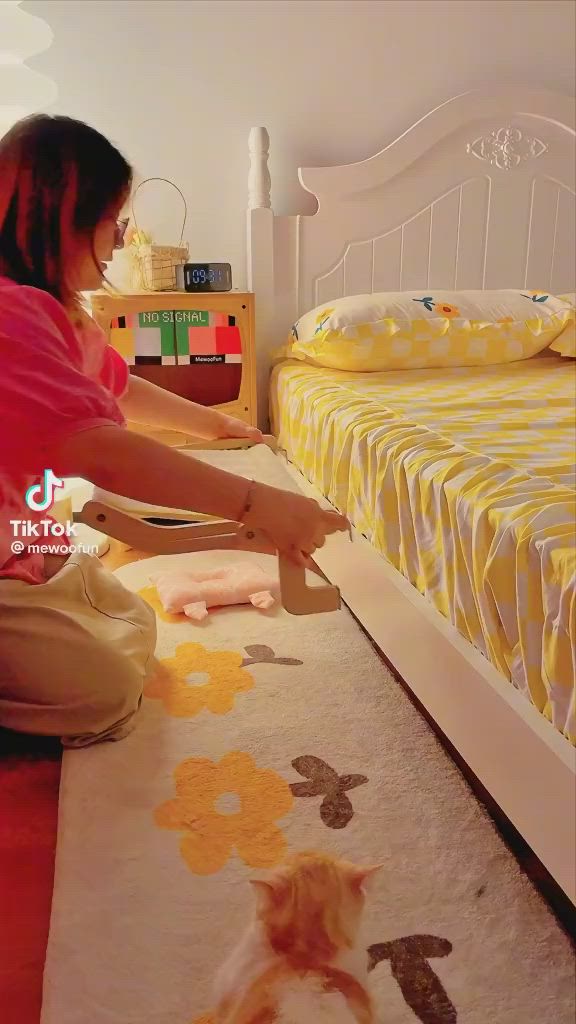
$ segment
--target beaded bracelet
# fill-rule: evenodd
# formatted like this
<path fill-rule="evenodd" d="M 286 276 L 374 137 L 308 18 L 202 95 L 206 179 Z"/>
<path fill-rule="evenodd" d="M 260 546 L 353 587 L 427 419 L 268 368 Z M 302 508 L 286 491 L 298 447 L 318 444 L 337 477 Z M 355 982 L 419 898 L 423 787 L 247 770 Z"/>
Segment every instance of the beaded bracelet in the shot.
<path fill-rule="evenodd" d="M 246 517 L 252 509 L 253 503 L 253 493 L 257 482 L 251 479 L 247 492 L 245 502 L 240 515 L 239 522 L 243 523 Z"/>

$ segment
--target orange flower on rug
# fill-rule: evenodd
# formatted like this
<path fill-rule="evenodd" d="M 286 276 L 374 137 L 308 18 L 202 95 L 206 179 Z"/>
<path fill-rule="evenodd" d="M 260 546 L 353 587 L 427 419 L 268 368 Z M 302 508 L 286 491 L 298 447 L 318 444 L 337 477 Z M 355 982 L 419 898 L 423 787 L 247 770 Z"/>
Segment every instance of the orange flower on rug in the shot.
<path fill-rule="evenodd" d="M 259 768 L 247 752 L 231 752 L 218 762 L 200 758 L 190 758 L 180 764 L 175 771 L 176 798 L 166 802 L 156 810 L 155 819 L 159 827 L 184 832 L 179 849 L 188 866 L 196 875 L 211 875 L 223 869 L 235 850 L 245 864 L 254 868 L 270 868 L 282 861 L 286 848 L 286 840 L 276 821 L 288 814 L 293 807 L 293 797 L 288 783 L 272 770 Z"/>
<path fill-rule="evenodd" d="M 159 660 L 155 676 L 146 684 L 144 692 L 147 697 L 162 700 L 167 713 L 176 717 L 194 717 L 205 709 L 218 716 L 232 711 L 237 694 L 248 692 L 254 685 L 253 676 L 242 667 L 242 655 L 236 652 L 222 651 L 208 651 L 198 643 L 182 643 L 177 647 L 173 657 Z"/>
<path fill-rule="evenodd" d="M 196 1019 L 190 1024 L 216 1024 L 216 1020 L 214 1016 L 210 1014 L 208 1014 Z"/>

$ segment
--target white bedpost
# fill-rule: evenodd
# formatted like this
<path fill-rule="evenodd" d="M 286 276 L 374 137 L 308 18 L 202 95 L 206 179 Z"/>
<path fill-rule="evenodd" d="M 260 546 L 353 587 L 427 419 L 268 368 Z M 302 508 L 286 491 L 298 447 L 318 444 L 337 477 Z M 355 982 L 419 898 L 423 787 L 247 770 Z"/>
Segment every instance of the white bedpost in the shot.
<path fill-rule="evenodd" d="M 248 183 L 249 195 L 248 210 L 271 209 L 270 193 L 271 189 L 271 179 L 268 166 L 269 146 L 269 133 L 264 127 L 254 127 L 250 130 L 249 139 L 249 146 L 250 162 Z"/>
<path fill-rule="evenodd" d="M 271 179 L 268 166 L 269 138 L 267 130 L 262 127 L 253 127 L 249 135 L 249 151 L 250 159 L 248 183 L 247 240 L 247 267 L 248 289 L 255 293 L 258 415 L 259 427 L 268 430 L 268 390 L 271 349 L 280 341 L 272 337 L 272 330 L 274 307 L 274 255 L 273 248 L 274 216 L 270 201 Z"/>

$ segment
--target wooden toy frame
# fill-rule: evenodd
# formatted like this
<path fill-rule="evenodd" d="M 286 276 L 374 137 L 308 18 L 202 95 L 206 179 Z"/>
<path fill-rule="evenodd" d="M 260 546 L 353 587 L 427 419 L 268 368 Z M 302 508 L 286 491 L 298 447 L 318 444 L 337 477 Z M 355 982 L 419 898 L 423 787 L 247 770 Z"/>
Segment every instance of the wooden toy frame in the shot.
<path fill-rule="evenodd" d="M 90 500 L 74 516 L 74 521 L 90 527 L 126 544 L 135 549 L 153 554 L 172 554 L 211 550 L 243 550 L 276 555 L 276 549 L 263 531 L 236 523 L 223 520 L 206 521 L 206 516 L 197 524 L 184 523 L 167 526 L 154 525 L 140 515 L 135 515 L 100 501 Z M 337 587 L 329 584 L 313 587 L 307 586 L 306 569 L 279 555 L 279 575 L 281 604 L 292 615 L 302 615 L 334 611 L 340 609 L 340 593 Z M 247 449 L 254 446 L 251 442 L 237 440 L 202 443 L 203 449 Z M 275 438 L 267 437 L 264 442 L 275 452 Z M 323 577 L 321 571 L 311 562 L 310 569 Z"/>
<path fill-rule="evenodd" d="M 92 316 L 109 338 L 111 321 L 115 317 L 137 313 L 167 310 L 189 306 L 195 309 L 234 315 L 242 337 L 242 371 L 238 397 L 232 401 L 214 405 L 213 408 L 254 425 L 257 421 L 256 375 L 254 330 L 254 296 L 251 292 L 189 293 L 180 291 L 162 292 L 143 292 L 129 294 L 100 291 L 92 296 Z M 183 433 L 154 428 L 138 423 L 128 423 L 129 429 L 155 438 L 169 445 L 207 448 L 207 444 Z"/>

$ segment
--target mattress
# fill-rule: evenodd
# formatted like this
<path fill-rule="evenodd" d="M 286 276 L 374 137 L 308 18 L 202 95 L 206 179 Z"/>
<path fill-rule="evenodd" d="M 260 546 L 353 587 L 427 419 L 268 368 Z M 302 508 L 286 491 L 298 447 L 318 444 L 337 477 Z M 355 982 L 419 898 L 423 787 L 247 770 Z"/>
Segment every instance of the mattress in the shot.
<path fill-rule="evenodd" d="M 576 519 L 575 418 L 576 363 L 548 355 L 506 365 L 362 374 L 323 369 L 292 362 L 281 363 L 272 374 L 271 406 L 275 432 L 290 460 L 444 616 L 572 742 L 576 742 L 575 693 L 576 671 Z"/>

